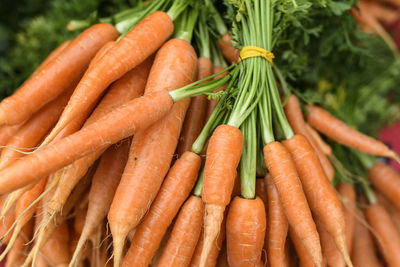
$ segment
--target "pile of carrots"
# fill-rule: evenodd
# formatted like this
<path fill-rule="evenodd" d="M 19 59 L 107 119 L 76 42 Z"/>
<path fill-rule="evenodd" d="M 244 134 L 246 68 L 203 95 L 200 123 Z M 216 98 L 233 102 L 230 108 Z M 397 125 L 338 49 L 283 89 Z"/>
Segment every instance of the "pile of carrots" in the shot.
<path fill-rule="evenodd" d="M 364 167 L 368 171 L 363 192 L 356 192 L 354 184 L 342 181 L 335 189 L 333 183 L 335 172 L 340 168 L 326 139 L 366 154 L 399 160 L 398 156 L 383 143 L 352 128 L 320 107 L 301 102 L 295 94 L 285 94 L 270 61 L 260 57 L 242 58 L 243 46 L 258 46 L 271 52 L 273 31 L 268 21 L 273 12 L 271 1 L 245 0 L 246 10 L 237 28 L 244 31 L 237 41 L 242 43 L 239 49 L 232 44 L 232 37 L 211 0 L 204 2 L 213 13 L 211 23 L 215 24 L 218 34 L 208 29 L 209 18 L 201 15 L 196 5 L 188 5 L 187 1 L 152 1 L 140 14 L 147 14 L 122 34 L 110 23 L 101 23 L 90 26 L 74 39 L 67 41 L 54 50 L 29 78 L 14 94 L 0 102 L 0 179 L 1 211 L 0 236 L 5 249 L 0 258 L 6 258 L 6 266 L 246 266 L 400 266 L 400 174 L 384 163 L 370 160 Z M 265 40 L 252 25 L 258 24 L 267 31 Z M 268 10 L 265 21 L 261 21 L 260 10 Z"/>

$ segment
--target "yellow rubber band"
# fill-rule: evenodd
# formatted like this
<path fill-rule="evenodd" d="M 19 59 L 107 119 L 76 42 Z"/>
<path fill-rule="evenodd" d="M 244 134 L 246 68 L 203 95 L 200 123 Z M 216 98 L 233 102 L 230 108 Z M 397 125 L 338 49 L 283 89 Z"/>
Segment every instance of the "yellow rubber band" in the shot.
<path fill-rule="evenodd" d="M 274 54 L 271 52 L 265 49 L 255 46 L 246 46 L 241 49 L 238 62 L 239 62 L 248 58 L 255 57 L 262 57 L 272 64 L 273 64 Z"/>

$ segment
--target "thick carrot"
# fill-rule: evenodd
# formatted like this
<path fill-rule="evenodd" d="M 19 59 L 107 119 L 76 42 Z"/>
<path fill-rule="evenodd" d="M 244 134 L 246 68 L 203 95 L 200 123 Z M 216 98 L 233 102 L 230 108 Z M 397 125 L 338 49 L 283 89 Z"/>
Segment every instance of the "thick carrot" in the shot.
<path fill-rule="evenodd" d="M 290 226 L 289 227 L 289 232 L 290 238 L 295 248 L 295 249 L 300 261 L 300 267 L 314 267 L 313 259 L 303 244 L 303 242 L 297 235 L 294 229 Z"/>
<path fill-rule="evenodd" d="M 328 266 L 333 267 L 344 267 L 347 265 L 346 264 L 341 253 L 338 249 L 335 244 L 335 242 L 332 237 L 328 232 L 323 224 L 318 220 L 316 220 L 316 223 L 320 238 L 321 242 L 322 252 Z"/>
<path fill-rule="evenodd" d="M 165 247 L 159 260 L 155 266 L 189 266 L 191 259 L 196 247 L 201 231 L 203 220 L 204 206 L 201 198 L 192 195 L 185 203 L 182 207 L 175 223 L 170 237 Z"/>
<path fill-rule="evenodd" d="M 180 207 L 187 197 L 194 185 L 201 162 L 200 157 L 194 153 L 190 152 L 185 152 L 180 159 L 177 160 L 170 170 L 166 178 L 159 191 L 157 196 L 143 220 L 137 229 L 128 252 L 124 259 L 123 265 L 129 266 L 133 263 L 146 266 L 150 263 L 167 229 L 178 212 Z"/>
<path fill-rule="evenodd" d="M 314 129 L 307 123 L 305 123 L 307 132 L 308 132 L 311 139 L 315 141 L 316 142 L 318 146 L 325 155 L 331 155 L 332 153 L 332 149 L 329 144 L 326 143 L 315 129 Z M 309 142 L 312 144 L 312 141 Z"/>
<path fill-rule="evenodd" d="M 20 128 L 24 123 L 23 121 L 23 123 L 14 125 L 6 125 L 0 126 L 0 146 L 5 146 L 7 143 L 14 135 Z M 1 152 L 1 148 L 0 150 Z"/>
<path fill-rule="evenodd" d="M 218 40 L 218 44 L 221 51 L 228 62 L 232 63 L 237 61 L 239 57 L 239 50 L 233 47 L 232 44 L 232 39 L 233 39 L 231 35 L 227 33 L 228 34 L 223 35 L 221 39 Z"/>
<path fill-rule="evenodd" d="M 205 122 L 206 121 L 207 121 L 211 115 L 215 108 L 218 102 L 218 100 L 216 99 L 210 99 L 208 102 L 208 103 Z M 213 71 L 214 75 L 215 74 L 222 71 L 224 68 L 220 66 L 214 66 Z M 227 85 L 223 85 L 222 87 L 218 88 L 215 92 L 223 91 L 226 89 Z M 227 73 L 223 73 L 223 74 L 217 76 L 213 79 L 217 79 L 226 75 L 227 75 Z"/>
<path fill-rule="evenodd" d="M 30 219 L 24 226 L 20 232 L 13 246 L 7 256 L 5 267 L 11 266 L 9 267 L 21 266 L 26 256 L 27 251 L 29 248 L 27 244 L 30 241 L 32 237 L 33 229 L 33 219 Z"/>
<path fill-rule="evenodd" d="M 82 33 L 71 42 L 57 57 L 45 66 L 11 96 L 3 100 L 0 104 L 0 124 L 17 124 L 24 121 L 47 103 L 56 97 L 69 87 L 70 84 L 79 79 L 88 66 L 91 60 L 99 49 L 107 42 L 116 38 L 118 34 L 111 24 L 102 23 L 94 25 Z"/>
<path fill-rule="evenodd" d="M 113 82 L 120 78 L 127 72 L 137 66 L 152 54 L 169 38 L 173 31 L 173 23 L 170 17 L 165 12 L 157 11 L 146 17 L 141 21 L 131 30 L 114 46 L 103 55 L 95 65 L 88 69 L 82 78 L 74 92 L 60 119 L 50 135 L 54 136 L 72 120 L 78 114 L 85 111 L 91 104 L 97 100 L 105 89 Z"/>
<path fill-rule="evenodd" d="M 382 267 L 383 265 L 377 255 L 377 252 L 370 232 L 365 225 L 367 224 L 364 214 L 361 211 L 357 210 L 357 220 L 355 220 L 354 235 L 352 246 L 352 250 L 351 257 L 353 263 L 355 267 Z"/>
<path fill-rule="evenodd" d="M 185 120 L 183 124 L 182 129 L 180 140 L 177 149 L 177 153 L 180 157 L 185 151 L 190 151 L 193 143 L 196 139 L 200 133 L 204 125 L 207 108 L 207 95 L 200 95 L 202 96 L 197 96 L 192 99 L 186 115 Z M 210 59 L 205 57 L 200 57 L 198 60 L 198 74 L 197 79 L 200 80 L 205 78 L 213 74 L 213 67 L 212 63 Z"/>
<path fill-rule="evenodd" d="M 318 143 L 309 132 L 309 131 L 303 117 L 298 98 L 293 94 L 288 98 L 288 100 L 284 108 L 285 114 L 295 134 L 300 134 L 306 137 L 312 146 L 315 151 L 322 166 L 326 175 L 331 182 L 334 176 L 334 168 Z"/>
<path fill-rule="evenodd" d="M 84 223 L 82 226 L 82 230 L 71 263 L 73 264 L 79 261 L 79 257 L 82 249 L 88 239 L 105 218 L 109 209 L 117 187 L 121 178 L 124 168 L 128 158 L 129 147 L 130 143 L 128 139 L 119 144 L 112 146 L 106 150 L 102 156 L 99 164 L 93 177 L 91 188 L 89 194 L 89 201 L 87 213 L 85 214 Z"/>
<path fill-rule="evenodd" d="M 350 127 L 340 120 L 336 118 L 320 107 L 308 105 L 307 107 L 308 115 L 308 123 L 317 130 L 337 142 L 341 144 L 358 150 L 364 153 L 379 156 L 389 157 L 396 159 L 397 155 L 382 142 L 365 135 L 358 131 Z"/>
<path fill-rule="evenodd" d="M 265 181 L 267 185 L 268 213 L 268 222 L 267 235 L 265 240 L 268 242 L 267 250 L 267 254 L 268 262 L 271 267 L 280 266 L 288 266 L 288 260 L 286 256 L 285 250 L 285 246 L 288 233 L 288 222 L 276 188 L 273 180 L 272 179 L 271 175 L 267 174 L 265 177 Z"/>
<path fill-rule="evenodd" d="M 72 41 L 71 40 L 67 40 L 54 49 L 45 59 L 36 69 L 29 78 L 30 79 L 34 75 L 41 72 L 50 62 L 54 60 L 70 45 Z"/>
<path fill-rule="evenodd" d="M 388 212 L 382 206 L 378 204 L 374 204 L 369 206 L 366 211 L 366 216 L 369 223 L 375 232 L 377 238 L 377 242 L 379 249 L 385 260 L 388 266 L 400 266 L 400 253 L 398 253 L 400 250 L 400 235 L 395 226 Z"/>
<path fill-rule="evenodd" d="M 338 185 L 337 189 L 340 196 L 343 207 L 344 213 L 345 223 L 346 243 L 349 254 L 351 254 L 352 243 L 355 224 L 355 220 L 356 204 L 355 206 L 356 198 L 356 193 L 354 188 L 351 184 L 347 183 L 342 183 Z"/>
<path fill-rule="evenodd" d="M 70 260 L 69 245 L 68 247 L 69 241 L 69 233 L 68 224 L 65 222 L 58 227 L 49 239 L 42 248 L 41 250 L 43 254 L 51 266 L 59 267 L 63 266 L 67 266 Z"/>
<path fill-rule="evenodd" d="M 267 167 L 273 179 L 286 215 L 289 223 L 304 246 L 311 256 L 315 265 L 318 266 L 323 266 L 323 260 L 318 233 L 309 208 L 302 186 L 301 182 L 297 173 L 296 166 L 288 150 L 279 142 L 271 142 L 264 147 L 264 159 Z"/>
<path fill-rule="evenodd" d="M 257 266 L 260 261 L 265 237 L 266 223 L 266 216 L 264 202 L 258 197 L 254 199 L 247 199 L 239 197 L 235 197 L 229 207 L 226 225 L 226 233 L 227 245 L 228 261 L 230 266 Z"/>
<path fill-rule="evenodd" d="M 25 155 L 19 151 L 27 151 L 37 145 L 48 132 L 58 119 L 68 101 L 69 98 L 72 93 L 72 87 L 57 98 L 45 106 L 33 116 L 18 130 L 7 144 L 7 147 L 2 149 L 0 159 L 0 169 L 4 168 L 12 162 Z"/>
<path fill-rule="evenodd" d="M 376 188 L 381 192 L 397 206 L 397 208 L 400 208 L 400 174 L 395 170 L 388 165 L 380 162 L 377 162 L 370 170 L 368 174 L 369 179 L 375 188 Z"/>
<path fill-rule="evenodd" d="M 209 253 L 213 243 L 218 235 L 223 218 L 225 207 L 229 204 L 236 175 L 236 169 L 239 163 L 243 145 L 243 136 L 240 130 L 235 127 L 227 125 L 220 125 L 215 130 L 210 139 L 207 151 L 204 173 L 202 193 L 202 197 L 205 204 L 206 215 L 205 216 L 204 243 L 200 262 L 200 266 L 204 267 Z"/>
<path fill-rule="evenodd" d="M 317 156 L 312 147 L 305 137 L 301 135 L 296 135 L 288 140 L 283 141 L 284 146 L 286 147 L 292 156 L 302 184 L 304 192 L 311 210 L 324 226 L 330 235 L 331 234 L 340 252 L 342 253 L 347 265 L 351 267 L 351 261 L 348 253 L 346 244 L 345 221 L 342 206 L 337 194 L 327 178 L 321 166 Z"/>
<path fill-rule="evenodd" d="M 148 210 L 149 206 L 156 196 L 163 179 L 167 173 L 175 150 L 186 111 L 189 104 L 189 98 L 174 104 L 168 115 L 150 127 L 134 136 L 131 145 L 129 159 L 118 187 L 108 215 L 109 222 L 114 244 L 114 265 L 118 267 L 121 256 L 122 249 L 126 236 L 131 229 L 135 228 Z M 187 41 L 180 39 L 171 39 L 158 51 L 146 85 L 145 96 L 164 89 L 173 90 L 189 83 L 194 79 L 197 59 L 194 49 Z"/>

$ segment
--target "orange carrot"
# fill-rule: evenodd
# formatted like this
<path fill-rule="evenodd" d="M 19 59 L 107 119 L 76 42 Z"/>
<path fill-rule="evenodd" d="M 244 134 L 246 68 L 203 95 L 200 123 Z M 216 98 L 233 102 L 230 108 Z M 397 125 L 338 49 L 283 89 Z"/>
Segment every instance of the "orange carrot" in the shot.
<path fill-rule="evenodd" d="M 130 230 L 136 227 L 147 211 L 161 185 L 163 179 L 167 173 L 175 150 L 186 111 L 189 104 L 189 98 L 174 104 L 168 115 L 150 127 L 134 136 L 131 145 L 129 158 L 120 183 L 118 187 L 108 215 L 109 222 L 114 244 L 114 265 L 118 267 L 122 254 L 122 249 L 126 236 Z M 172 90 L 190 83 L 194 78 L 197 61 L 196 54 L 190 43 L 181 39 L 171 39 L 158 51 L 146 85 L 145 95 L 150 95 L 165 89 Z"/>
<path fill-rule="evenodd" d="M 383 143 L 382 142 L 365 135 L 350 127 L 340 120 L 336 118 L 329 113 L 323 109 L 319 107 L 309 105 L 307 106 L 308 116 L 308 123 L 317 130 L 330 138 L 335 141 L 346 146 L 356 149 L 364 153 L 373 155 L 380 156 L 388 157 L 396 159 L 398 156 Z"/>
<path fill-rule="evenodd" d="M 374 204 L 369 206 L 366 211 L 366 216 L 369 223 L 374 230 L 376 234 L 378 246 L 380 251 L 384 258 L 388 266 L 400 266 L 400 254 L 398 253 L 400 250 L 400 235 L 391 219 L 389 214 L 382 206 L 378 204 Z"/>
<path fill-rule="evenodd" d="M 318 146 L 325 155 L 331 155 L 332 153 L 332 149 L 321 137 L 318 132 L 314 129 L 307 123 L 305 123 L 307 132 L 308 132 L 311 139 L 315 141 Z M 312 141 L 309 142 L 312 144 Z"/>
<path fill-rule="evenodd" d="M 235 127 L 227 125 L 220 125 L 215 130 L 210 139 L 207 151 L 204 173 L 202 193 L 202 197 L 205 204 L 206 216 L 205 214 L 204 243 L 200 263 L 200 267 L 204 267 L 209 253 L 213 243 L 218 235 L 223 218 L 225 207 L 229 204 L 236 175 L 236 169 L 239 163 L 243 145 L 243 136 L 240 130 Z"/>
<path fill-rule="evenodd" d="M 204 207 L 201 198 L 192 195 L 185 203 L 182 207 L 175 223 L 170 237 L 162 253 L 161 257 L 155 266 L 189 266 L 193 254 L 200 235 L 203 219 Z"/>
<path fill-rule="evenodd" d="M 332 165 L 327 157 L 323 152 L 322 148 L 312 134 L 310 134 L 306 124 L 303 117 L 298 98 L 292 94 L 288 99 L 287 103 L 284 107 L 285 114 L 295 134 L 300 134 L 306 137 L 312 146 L 316 153 L 321 164 L 328 179 L 332 181 L 334 174 L 334 169 Z"/>
<path fill-rule="evenodd" d="M 69 237 L 69 233 L 68 224 L 65 222 L 58 227 L 49 239 L 45 244 L 41 250 L 43 254 L 51 266 L 59 267 L 63 266 L 67 266 L 70 260 L 69 245 L 68 247 Z"/>
<path fill-rule="evenodd" d="M 268 222 L 267 235 L 265 240 L 268 242 L 267 250 L 267 254 L 268 262 L 271 267 L 280 266 L 284 267 L 288 265 L 288 260 L 285 254 L 285 246 L 288 233 L 288 222 L 276 188 L 272 179 L 271 175 L 267 174 L 265 177 L 265 181 L 267 185 L 268 209 Z"/>
<path fill-rule="evenodd" d="M 80 234 L 82 234 L 83 229 L 85 224 L 85 221 L 87 213 L 88 208 L 86 206 L 85 208 L 79 209 L 76 211 L 75 212 L 75 216 L 73 222 L 73 227 L 74 231 Z"/>
<path fill-rule="evenodd" d="M 347 265 L 346 264 L 341 253 L 336 246 L 335 243 L 334 239 L 332 237 L 328 232 L 323 224 L 318 220 L 316 220 L 316 223 L 321 242 L 321 245 L 323 254 L 328 266 L 335 267 L 344 267 Z"/>
<path fill-rule="evenodd" d="M 182 155 L 186 151 L 190 151 L 193 143 L 196 139 L 200 133 L 204 125 L 207 108 L 207 95 L 200 95 L 202 96 L 197 96 L 192 99 L 186 115 L 184 123 L 182 127 L 182 131 L 180 140 L 178 144 L 177 151 L 178 156 Z M 200 80 L 212 75 L 213 69 L 211 60 L 205 57 L 200 57 L 198 60 L 198 75 L 197 79 Z"/>
<path fill-rule="evenodd" d="M 75 263 L 79 260 L 79 256 L 82 249 L 88 238 L 93 234 L 95 230 L 102 222 L 106 216 L 123 172 L 125 165 L 127 161 L 130 142 L 126 140 L 121 143 L 113 146 L 106 150 L 102 156 L 99 164 L 93 177 L 91 188 L 89 194 L 89 200 L 87 212 L 84 218 L 84 223 L 81 228 L 80 236 L 71 263 Z"/>
<path fill-rule="evenodd" d="M 266 216 L 264 202 L 258 197 L 254 199 L 247 199 L 239 197 L 235 197 L 229 207 L 226 226 L 227 251 L 228 255 L 228 261 L 230 266 L 255 266 L 259 264 L 261 257 L 265 236 L 266 224 Z"/>
<path fill-rule="evenodd" d="M 210 99 L 208 102 L 208 103 L 205 122 L 206 121 L 207 121 L 211 115 L 215 108 L 218 102 L 218 100 L 216 99 Z M 215 74 L 222 71 L 224 68 L 220 66 L 214 66 L 213 70 L 213 74 Z M 227 85 L 224 85 L 216 90 L 215 92 L 223 91 L 226 89 Z M 217 79 L 226 75 L 227 75 L 227 73 L 223 73 L 223 74 L 217 76 L 213 79 Z"/>
<path fill-rule="evenodd" d="M 102 23 L 94 25 L 82 33 L 77 37 L 53 60 L 47 64 L 11 96 L 3 100 L 0 104 L 0 124 L 18 124 L 24 121 L 47 103 L 55 98 L 68 88 L 71 83 L 77 82 L 98 50 L 108 41 L 113 40 L 117 37 L 117 32 L 111 24 Z"/>
<path fill-rule="evenodd" d="M 58 119 L 69 98 L 72 93 L 72 90 L 67 90 L 56 99 L 42 108 L 18 130 L 7 144 L 7 147 L 2 149 L 0 159 L 0 169 L 4 168 L 12 162 L 24 155 L 24 154 L 18 151 L 27 151 L 37 145 L 48 132 Z"/>
<path fill-rule="evenodd" d="M 0 221 L 0 237 L 3 237 L 1 241 L 3 245 L 4 244 L 7 244 L 9 241 L 11 236 L 10 235 L 6 236 L 4 236 L 5 234 L 10 228 L 15 220 L 15 205 L 14 205 L 5 213 L 4 217 Z M 7 196 L 5 195 L 1 197 L 3 206 L 5 199 Z"/>
<path fill-rule="evenodd" d="M 365 225 L 366 223 L 364 214 L 357 209 L 357 220 L 355 220 L 354 235 L 352 247 L 352 251 L 351 255 L 352 261 L 355 267 L 381 267 L 383 266 L 378 258 L 376 249 L 370 232 Z"/>
<path fill-rule="evenodd" d="M 170 170 L 166 178 L 159 191 L 157 196 L 143 220 L 137 229 L 128 252 L 124 259 L 123 265 L 130 266 L 134 263 L 145 266 L 149 264 L 160 243 L 162 238 L 173 219 L 178 212 L 180 207 L 187 197 L 194 185 L 201 162 L 200 157 L 194 153 L 190 152 L 185 152 L 175 163 Z"/>
<path fill-rule="evenodd" d="M 337 247 L 342 254 L 347 265 L 351 267 L 351 261 L 349 257 L 346 244 L 345 221 L 342 206 L 336 192 L 328 180 L 312 147 L 305 137 L 301 135 L 295 135 L 295 136 L 283 142 L 284 146 L 288 149 L 293 158 L 309 205 L 311 210 L 324 226 L 327 231 L 333 238 Z"/>
<path fill-rule="evenodd" d="M 369 179 L 374 187 L 378 189 L 381 192 L 397 206 L 397 208 L 400 208 L 400 174 L 395 170 L 388 165 L 380 162 L 377 162 L 370 170 L 368 174 Z"/>
<path fill-rule="evenodd" d="M 379 204 L 380 204 L 389 212 L 394 223 L 400 234 L 400 210 L 388 199 L 381 193 L 378 191 L 376 191 L 375 194 Z"/>
<path fill-rule="evenodd" d="M 300 267 L 314 267 L 313 259 L 303 244 L 302 240 L 298 237 L 294 229 L 290 226 L 289 229 L 289 234 L 294 246 L 300 261 Z"/>
<path fill-rule="evenodd" d="M 349 254 L 351 253 L 352 243 L 355 224 L 355 217 L 354 215 L 356 211 L 356 207 L 355 203 L 356 199 L 356 193 L 354 188 L 351 184 L 347 183 L 342 183 L 338 185 L 337 189 L 339 194 L 341 198 L 342 203 L 344 212 L 345 223 L 346 243 Z"/>
<path fill-rule="evenodd" d="M 98 60 L 95 65 L 88 69 L 82 78 L 74 92 L 60 119 L 50 135 L 54 136 L 71 121 L 74 117 L 87 109 L 91 104 L 97 100 L 105 89 L 113 82 L 120 78 L 127 72 L 140 64 L 160 47 L 169 37 L 173 31 L 173 23 L 170 17 L 166 13 L 159 11 L 155 11 L 142 20 Z"/>
<path fill-rule="evenodd" d="M 216 266 L 219 267 L 229 267 L 227 256 L 227 251 L 226 242 L 224 242 L 222 247 L 221 250 L 220 254 L 219 254 Z"/>
<path fill-rule="evenodd" d="M 33 77 L 33 75 L 34 75 L 41 72 L 50 62 L 54 60 L 70 45 L 72 41 L 71 40 L 67 40 L 54 49 L 45 59 L 36 69 L 29 78 Z"/>
<path fill-rule="evenodd" d="M 18 236 L 13 246 L 7 256 L 6 262 L 5 266 L 8 267 L 21 266 L 21 265 L 25 259 L 27 251 L 30 247 L 26 244 L 31 240 L 33 231 L 33 219 L 30 219 L 24 226 Z"/>
<path fill-rule="evenodd" d="M 233 39 L 231 35 L 227 33 L 228 34 L 223 35 L 223 37 L 222 38 L 218 40 L 218 44 L 221 51 L 228 62 L 232 63 L 237 61 L 239 57 L 239 50 L 233 47 L 232 44 L 232 39 Z"/>
<path fill-rule="evenodd" d="M 24 123 L 20 123 L 22 124 L 10 125 L 6 125 L 0 126 L 0 146 L 5 146 L 7 143 L 14 135 L 20 128 Z M 1 148 L 0 150 L 1 152 Z"/>
<path fill-rule="evenodd" d="M 323 266 L 323 260 L 318 233 L 309 208 L 299 177 L 296 170 L 296 166 L 288 150 L 279 142 L 271 142 L 264 147 L 264 159 L 267 167 L 272 177 L 277 190 L 286 215 L 289 223 L 298 237 L 302 242 L 304 246 L 311 256 L 315 265 L 318 266 Z"/>

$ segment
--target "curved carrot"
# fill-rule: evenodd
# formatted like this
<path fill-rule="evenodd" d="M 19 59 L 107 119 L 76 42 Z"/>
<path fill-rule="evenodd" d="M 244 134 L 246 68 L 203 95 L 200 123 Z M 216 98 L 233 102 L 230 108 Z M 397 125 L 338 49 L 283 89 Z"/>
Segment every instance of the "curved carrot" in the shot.
<path fill-rule="evenodd" d="M 150 127 L 134 136 L 131 145 L 129 158 L 120 183 L 118 187 L 108 215 L 114 246 L 114 265 L 117 266 L 122 255 L 122 249 L 126 236 L 130 230 L 136 227 L 147 211 L 151 203 L 154 199 L 169 168 L 178 140 L 185 114 L 190 100 L 186 99 L 175 104 L 166 116 Z M 163 45 L 156 55 L 145 89 L 145 96 L 165 90 L 173 90 L 192 82 L 195 76 L 195 70 L 197 63 L 197 59 L 194 49 L 187 41 L 180 39 L 172 39 Z"/>
<path fill-rule="evenodd" d="M 381 192 L 397 206 L 397 208 L 400 208 L 400 174 L 395 170 L 388 165 L 380 162 L 378 162 L 369 170 L 368 177 L 374 187 L 378 189 Z"/>
<path fill-rule="evenodd" d="M 84 245 L 88 239 L 105 218 L 109 209 L 117 187 L 121 178 L 128 156 L 130 142 L 126 140 L 119 144 L 112 146 L 105 151 L 100 160 L 100 162 L 93 177 L 91 188 L 89 194 L 89 200 L 87 212 L 84 218 L 84 223 L 81 228 L 80 235 L 71 263 L 73 264 L 79 261 L 79 257 Z"/>
<path fill-rule="evenodd" d="M 296 170 L 296 166 L 288 150 L 279 142 L 271 142 L 264 147 L 264 159 L 267 167 L 273 179 L 286 215 L 289 223 L 293 228 L 296 234 L 312 257 L 313 261 L 316 266 L 323 266 L 323 260 L 318 233 L 314 222 L 305 196 L 303 190 L 302 185 Z"/>
<path fill-rule="evenodd" d="M 305 137 L 301 135 L 297 135 L 287 140 L 283 141 L 284 146 L 288 149 L 293 158 L 309 205 L 311 210 L 315 215 L 323 224 L 329 234 L 331 234 L 339 250 L 342 254 L 347 265 L 351 266 L 351 261 L 349 257 L 346 244 L 345 221 L 342 206 L 336 192 L 328 180 L 312 147 Z"/>
<path fill-rule="evenodd" d="M 355 206 L 356 198 L 356 193 L 354 188 L 351 184 L 347 183 L 340 183 L 337 188 L 339 195 L 340 195 L 344 210 L 345 226 L 346 239 L 346 243 L 349 254 L 351 253 L 352 243 L 355 224 L 355 220 L 356 204 Z"/>
<path fill-rule="evenodd" d="M 395 227 L 393 222 L 389 214 L 382 206 L 378 204 L 374 204 L 369 206 L 366 211 L 366 216 L 369 223 L 376 233 L 378 246 L 380 251 L 384 258 L 388 266 L 400 266 L 400 254 L 398 253 L 400 250 L 400 235 Z"/>
<path fill-rule="evenodd" d="M 258 197 L 254 199 L 246 199 L 239 197 L 235 197 L 229 207 L 226 225 L 226 233 L 227 245 L 228 261 L 230 266 L 256 266 L 260 261 L 265 237 L 266 223 L 266 216 L 264 202 Z"/>
<path fill-rule="evenodd" d="M 354 234 L 351 257 L 353 263 L 355 267 L 381 267 L 383 266 L 378 258 L 376 249 L 370 231 L 366 228 L 365 223 L 366 225 L 365 217 L 363 213 L 357 210 L 357 220 L 355 220 Z"/>
<path fill-rule="evenodd" d="M 317 219 L 316 223 L 321 242 L 322 251 L 325 259 L 326 259 L 327 265 L 333 267 L 344 267 L 347 265 L 346 264 L 341 253 L 335 244 L 335 242 L 332 237 L 328 232 L 323 224 L 318 220 Z"/>
<path fill-rule="evenodd" d="M 294 229 L 290 226 L 289 227 L 289 233 L 291 241 L 292 241 L 300 261 L 300 267 L 314 267 L 313 259 L 310 254 L 304 246 L 302 241 L 297 235 Z"/>
<path fill-rule="evenodd" d="M 279 194 L 278 193 L 271 175 L 267 174 L 265 177 L 265 181 L 267 185 L 268 209 L 268 226 L 267 231 L 266 242 L 268 242 L 267 250 L 267 254 L 268 262 L 271 267 L 280 266 L 288 266 L 288 260 L 285 253 L 285 246 L 288 233 L 288 221 L 284 212 L 284 209 L 279 198 Z"/>
<path fill-rule="evenodd" d="M 201 198 L 192 195 L 185 203 L 182 207 L 176 220 L 170 237 L 162 253 L 161 257 L 155 266 L 188 266 L 190 262 L 200 235 L 203 219 L 204 207 Z"/>
<path fill-rule="evenodd" d="M 220 125 L 215 130 L 210 139 L 207 151 L 204 173 L 202 193 L 202 197 L 205 204 L 206 215 L 205 216 L 204 244 L 201 257 L 200 266 L 204 267 L 207 258 L 213 243 L 217 236 L 224 216 L 225 207 L 229 204 L 236 175 L 236 169 L 239 163 L 243 145 L 243 136 L 240 130 L 235 127 L 227 125 Z"/>
<path fill-rule="evenodd" d="M 54 136 L 72 120 L 78 114 L 85 111 L 91 104 L 97 100 L 105 89 L 113 82 L 120 78 L 127 72 L 137 66 L 157 50 L 169 37 L 173 31 L 173 23 L 168 14 L 157 10 L 142 20 L 109 50 L 102 56 L 96 64 L 89 69 L 82 78 L 74 92 L 60 119 L 50 135 Z"/>
<path fill-rule="evenodd" d="M 77 37 L 59 54 L 57 58 L 51 61 L 38 72 L 22 86 L 11 96 L 3 100 L 0 104 L 0 124 L 17 124 L 24 121 L 47 103 L 56 97 L 69 87 L 70 83 L 77 82 L 89 64 L 90 60 L 94 57 L 97 51 L 107 42 L 116 38 L 118 33 L 111 24 L 102 23 L 94 25 L 82 33 Z"/>
<path fill-rule="evenodd" d="M 298 99 L 293 93 L 288 99 L 287 103 L 284 107 L 285 114 L 287 118 L 289 123 L 293 130 L 295 134 L 300 134 L 306 137 L 312 146 L 316 153 L 321 164 L 328 179 L 332 182 L 334 175 L 334 169 L 332 165 L 327 157 L 323 152 L 322 148 L 314 137 L 307 128 L 307 124 L 304 120 Z"/>
<path fill-rule="evenodd" d="M 344 145 L 358 150 L 364 153 L 378 156 L 382 156 L 396 159 L 399 157 L 383 143 L 364 134 L 350 127 L 340 120 L 333 116 L 325 110 L 319 107 L 309 105 L 307 106 L 308 116 L 308 123 L 317 130 L 337 142 Z"/>
<path fill-rule="evenodd" d="M 58 227 L 49 239 L 42 248 L 41 250 L 43 254 L 51 266 L 59 267 L 63 266 L 67 266 L 70 260 L 69 245 L 68 247 L 69 241 L 69 235 L 68 224 L 65 222 Z"/>
<path fill-rule="evenodd" d="M 232 39 L 233 39 L 231 35 L 227 33 L 228 34 L 223 35 L 221 39 L 218 40 L 218 44 L 224 57 L 225 57 L 228 62 L 232 63 L 237 61 L 239 57 L 239 50 L 233 47 L 232 44 Z"/>
<path fill-rule="evenodd" d="M 180 140 L 178 144 L 177 151 L 178 156 L 182 155 L 186 151 L 190 151 L 193 143 L 196 139 L 200 133 L 204 125 L 207 108 L 207 95 L 200 95 L 202 96 L 197 96 L 191 99 L 191 102 L 186 115 L 182 128 Z M 200 80 L 205 78 L 213 74 L 213 68 L 211 60 L 205 57 L 200 57 L 198 60 L 198 75 L 197 79 Z"/>

